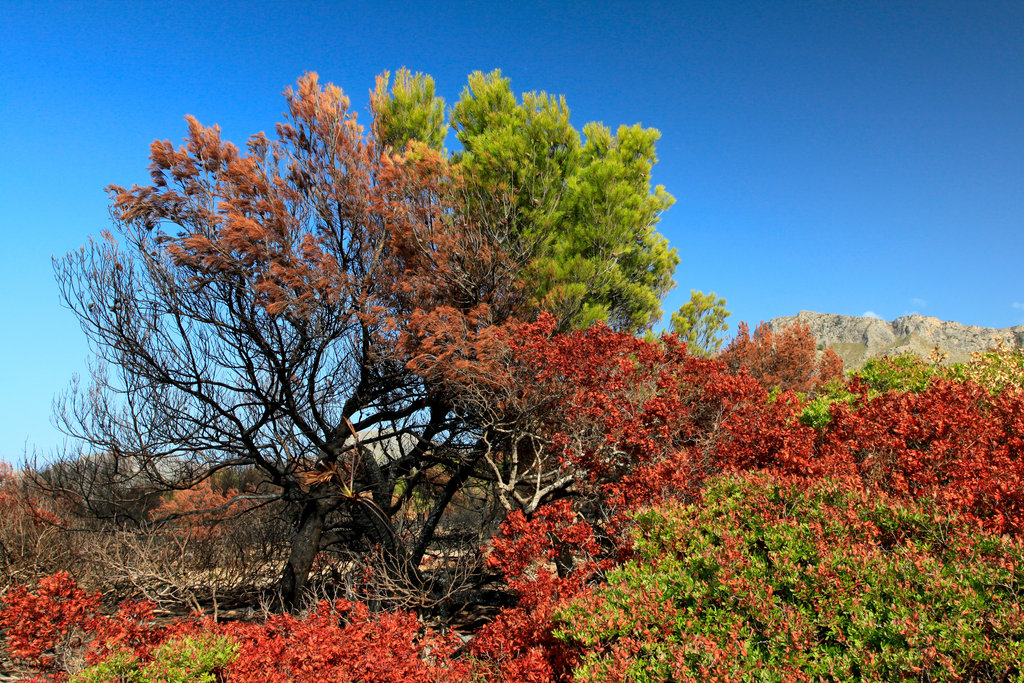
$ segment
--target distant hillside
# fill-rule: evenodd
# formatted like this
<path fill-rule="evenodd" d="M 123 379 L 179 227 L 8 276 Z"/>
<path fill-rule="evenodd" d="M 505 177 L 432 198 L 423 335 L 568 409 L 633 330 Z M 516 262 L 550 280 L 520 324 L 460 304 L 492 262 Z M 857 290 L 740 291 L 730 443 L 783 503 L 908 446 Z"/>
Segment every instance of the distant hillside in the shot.
<path fill-rule="evenodd" d="M 842 359 L 847 370 L 859 368 L 870 358 L 910 351 L 926 358 L 936 345 L 948 354 L 946 363 L 967 361 L 973 351 L 982 351 L 995 346 L 1000 339 L 1009 347 L 1024 348 L 1024 325 L 998 329 L 967 325 L 916 314 L 900 317 L 891 322 L 875 318 L 850 316 L 802 311 L 795 316 L 785 316 L 772 319 L 769 324 L 775 331 L 799 320 L 806 322 L 820 345 L 832 346 Z"/>

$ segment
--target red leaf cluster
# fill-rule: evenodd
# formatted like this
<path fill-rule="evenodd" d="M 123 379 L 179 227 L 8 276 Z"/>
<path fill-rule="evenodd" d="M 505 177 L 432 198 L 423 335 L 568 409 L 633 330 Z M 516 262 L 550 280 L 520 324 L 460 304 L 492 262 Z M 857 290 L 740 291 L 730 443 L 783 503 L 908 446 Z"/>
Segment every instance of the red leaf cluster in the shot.
<path fill-rule="evenodd" d="M 833 420 L 823 438 L 817 457 L 857 475 L 865 487 L 912 500 L 929 499 L 992 532 L 1019 535 L 1024 532 L 1024 391 L 1010 388 L 996 396 L 977 384 L 935 380 L 922 392 L 889 392 L 869 399 L 866 387 L 860 386 L 860 398 L 854 405 L 836 404 L 832 409 Z"/>
<path fill-rule="evenodd" d="M 52 511 L 45 508 L 38 500 L 23 489 L 20 479 L 9 464 L 0 461 L 0 517 L 8 521 L 16 520 L 32 527 L 39 529 L 48 524 L 54 524 L 58 523 L 58 518 Z"/>
<path fill-rule="evenodd" d="M 233 488 L 222 491 L 215 490 L 210 479 L 206 479 L 189 488 L 171 491 L 161 503 L 149 512 L 150 518 L 157 521 L 170 521 L 176 534 L 182 537 L 213 541 L 221 535 L 220 523 L 237 515 L 252 507 L 252 502 L 237 499 L 239 492 Z"/>
<path fill-rule="evenodd" d="M 809 393 L 830 380 L 842 377 L 843 364 L 838 355 L 830 348 L 826 349 L 819 358 L 816 349 L 816 342 L 806 322 L 798 322 L 778 332 L 763 322 L 757 326 L 752 337 L 746 322 L 740 322 L 736 336 L 718 357 L 735 372 L 744 369 L 754 377 L 768 390 L 792 391 Z"/>
<path fill-rule="evenodd" d="M 51 680 L 65 680 L 64 660 L 73 653 L 84 653 L 86 663 L 95 663 L 118 651 L 128 651 L 145 662 L 164 641 L 201 632 L 227 636 L 240 644 L 239 656 L 225 672 L 227 679 L 255 683 L 320 683 L 343 680 L 370 680 L 385 683 L 430 683 L 470 681 L 471 665 L 451 657 L 463 643 L 455 634 L 441 635 L 424 628 L 413 613 L 373 613 L 363 604 L 340 600 L 333 603 L 322 602 L 306 616 L 276 615 L 261 623 L 215 623 L 208 620 L 182 619 L 161 627 L 154 624 L 151 604 L 126 602 L 114 615 L 102 615 L 99 594 L 86 594 L 66 572 L 41 579 L 34 592 L 20 586 L 6 593 L 0 613 L 0 628 L 4 631 L 9 654 L 41 672 L 53 672 Z"/>
<path fill-rule="evenodd" d="M 4 632 L 8 651 L 13 657 L 40 671 L 48 671 L 64 665 L 64 660 L 76 651 L 84 649 L 86 662 L 94 663 L 114 651 L 125 650 L 144 653 L 157 645 L 163 634 L 152 626 L 153 604 L 125 602 L 114 615 L 103 615 L 100 594 L 85 592 L 67 572 L 59 572 L 40 580 L 34 592 L 22 586 L 13 587 L 3 597 L 0 613 L 0 629 Z"/>
<path fill-rule="evenodd" d="M 473 639 L 472 652 L 496 667 L 497 681 L 535 681 L 566 680 L 579 655 L 555 639 L 551 630 L 554 611 L 563 603 L 579 595 L 600 571 L 611 566 L 607 560 L 599 560 L 601 549 L 590 524 L 574 511 L 569 501 L 563 500 L 540 508 L 529 520 L 521 511 L 514 511 L 503 524 L 501 534 L 493 541 L 493 550 L 488 559 L 490 565 L 501 570 L 518 598 L 518 605 L 503 611 Z"/>
<path fill-rule="evenodd" d="M 259 624 L 232 623 L 208 628 L 233 638 L 242 645 L 238 658 L 227 670 L 229 679 L 257 683 L 319 683 L 328 681 L 363 680 L 385 683 L 430 683 L 469 680 L 470 668 L 468 664 L 452 660 L 451 654 L 463 644 L 454 634 L 442 636 L 422 627 L 415 615 L 410 613 L 371 613 L 364 604 L 340 600 L 333 603 L 321 602 L 305 619 L 289 615 L 274 616 Z"/>

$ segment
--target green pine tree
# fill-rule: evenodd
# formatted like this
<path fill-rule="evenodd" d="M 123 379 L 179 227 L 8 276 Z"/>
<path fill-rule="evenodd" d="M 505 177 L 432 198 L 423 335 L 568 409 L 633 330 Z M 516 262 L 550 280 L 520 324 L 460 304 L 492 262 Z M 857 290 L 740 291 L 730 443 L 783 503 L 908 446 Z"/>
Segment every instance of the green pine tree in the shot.
<path fill-rule="evenodd" d="M 449 155 L 460 182 L 460 210 L 486 229 L 520 267 L 530 305 L 555 314 L 561 329 L 584 328 L 601 319 L 617 329 L 633 332 L 648 331 L 661 316 L 660 301 L 674 285 L 672 274 L 680 258 L 655 228 L 662 212 L 675 202 L 662 186 L 651 187 L 651 173 L 659 131 L 637 125 L 620 127 L 616 133 L 600 123 L 585 124 L 582 137 L 572 125 L 565 99 L 543 93 L 525 93 L 518 99 L 499 70 L 486 74 L 475 72 L 448 116 L 462 149 Z M 403 70 L 389 93 L 385 78 L 375 93 L 384 111 L 382 137 L 398 148 L 414 137 L 438 149 L 439 132 L 448 128 L 435 115 L 444 102 L 433 95 L 433 80 Z"/>

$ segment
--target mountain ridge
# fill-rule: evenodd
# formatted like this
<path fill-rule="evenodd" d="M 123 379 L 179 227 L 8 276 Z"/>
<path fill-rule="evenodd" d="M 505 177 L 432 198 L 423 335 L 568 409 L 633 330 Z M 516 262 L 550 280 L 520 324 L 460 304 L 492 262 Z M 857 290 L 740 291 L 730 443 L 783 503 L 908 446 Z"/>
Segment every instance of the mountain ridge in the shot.
<path fill-rule="evenodd" d="M 795 315 L 777 317 L 768 322 L 774 332 L 800 321 L 806 322 L 820 347 L 831 346 L 843 360 L 845 369 L 857 369 L 871 358 L 911 351 L 925 359 L 937 345 L 946 355 L 945 363 L 963 362 L 970 359 L 971 353 L 995 347 L 1000 341 L 1010 348 L 1024 348 L 1024 325 L 1002 328 L 991 328 L 969 325 L 918 314 L 905 315 L 889 321 L 878 318 L 829 314 L 803 310 Z"/>

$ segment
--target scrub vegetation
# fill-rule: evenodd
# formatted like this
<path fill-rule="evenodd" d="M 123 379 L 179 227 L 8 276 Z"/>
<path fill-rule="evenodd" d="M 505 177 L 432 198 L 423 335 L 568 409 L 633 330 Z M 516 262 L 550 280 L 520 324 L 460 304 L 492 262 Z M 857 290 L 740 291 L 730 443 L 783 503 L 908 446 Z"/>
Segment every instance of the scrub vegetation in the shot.
<path fill-rule="evenodd" d="M 848 377 L 831 349 L 818 349 L 807 327 L 739 329 L 727 344 L 725 299 L 697 291 L 672 319 L 672 333 L 653 334 L 679 256 L 655 228 L 673 198 L 650 180 L 658 131 L 637 126 L 571 125 L 565 99 L 543 93 L 515 95 L 500 72 L 472 74 L 459 100 L 448 109 L 428 76 L 403 71 L 378 78 L 365 126 L 340 90 L 309 73 L 285 93 L 287 112 L 274 137 L 255 135 L 240 149 L 191 117 L 183 145 L 157 140 L 150 149 L 150 186 L 110 187 L 112 229 L 55 264 L 61 290 L 97 354 L 90 377 L 58 400 L 56 420 L 79 446 L 54 458 L 0 471 L 0 671 L 32 681 L 242 682 L 327 681 L 1017 681 L 1024 677 L 1024 363 L 1021 353 L 997 347 L 951 368 L 910 356 L 876 359 Z M 444 148 L 451 131 L 460 149 Z"/>

